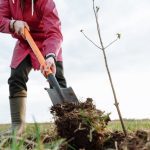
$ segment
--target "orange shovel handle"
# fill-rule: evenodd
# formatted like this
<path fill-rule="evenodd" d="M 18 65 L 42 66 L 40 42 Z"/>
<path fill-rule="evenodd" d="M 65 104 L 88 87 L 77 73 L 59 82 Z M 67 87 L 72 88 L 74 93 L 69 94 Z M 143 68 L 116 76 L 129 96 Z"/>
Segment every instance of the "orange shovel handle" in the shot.
<path fill-rule="evenodd" d="M 29 32 L 25 27 L 24 31 L 24 35 L 27 41 L 35 55 L 39 62 L 41 66 L 44 66 L 42 67 L 46 68 L 46 63 L 44 58 L 42 54 L 34 41 Z M 52 72 L 50 69 L 49 69 L 46 74 L 48 75 L 53 73 Z"/>

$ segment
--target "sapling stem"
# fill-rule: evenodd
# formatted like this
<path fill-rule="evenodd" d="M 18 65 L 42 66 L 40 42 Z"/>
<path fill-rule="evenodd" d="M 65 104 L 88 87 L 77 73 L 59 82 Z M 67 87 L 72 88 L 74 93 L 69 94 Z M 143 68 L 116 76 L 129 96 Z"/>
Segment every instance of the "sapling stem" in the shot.
<path fill-rule="evenodd" d="M 100 44 L 100 46 L 97 45 L 99 44 L 95 44 L 83 31 L 82 29 L 81 31 L 88 40 L 92 43 L 98 48 L 102 50 L 103 55 L 106 69 L 109 79 L 111 87 L 112 90 L 115 103 L 114 104 L 117 110 L 118 115 L 120 120 L 123 131 L 125 136 L 127 136 L 127 133 L 123 120 L 119 106 L 119 105 L 116 94 L 114 86 L 111 75 L 110 70 L 108 64 L 108 62 L 105 50 L 115 42 L 119 39 L 120 39 L 120 35 L 118 32 L 117 37 L 117 38 L 110 43 L 105 47 L 103 43 L 101 34 L 100 25 L 98 19 L 98 17 L 99 7 L 95 7 L 95 0 L 93 0 L 93 9 L 96 23 L 97 31 Z"/>

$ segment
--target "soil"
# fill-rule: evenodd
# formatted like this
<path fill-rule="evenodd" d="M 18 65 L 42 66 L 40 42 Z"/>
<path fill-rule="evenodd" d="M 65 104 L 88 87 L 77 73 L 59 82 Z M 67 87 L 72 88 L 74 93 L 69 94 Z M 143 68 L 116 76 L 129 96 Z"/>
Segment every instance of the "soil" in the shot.
<path fill-rule="evenodd" d="M 92 100 L 93 99 L 89 98 L 83 103 L 81 103 L 77 105 L 70 103 L 66 103 L 62 105 L 56 105 L 51 108 L 51 112 L 54 116 L 57 129 L 57 133 L 61 138 L 65 138 L 67 143 L 60 148 L 62 150 L 105 150 L 109 149 L 128 150 L 150 150 L 150 136 L 148 132 L 140 130 L 128 135 L 126 138 L 123 133 L 118 131 L 112 132 L 107 132 L 106 127 L 109 121 L 110 121 L 109 114 L 106 114 L 102 111 L 96 109 L 95 105 L 93 105 Z"/>
<path fill-rule="evenodd" d="M 54 106 L 51 108 L 51 112 L 55 117 L 55 123 L 57 127 L 57 132 L 59 136 L 66 139 L 69 146 L 73 147 L 75 149 L 98 150 L 102 149 L 102 144 L 104 136 L 103 132 L 109 120 L 109 115 L 105 115 L 102 111 L 96 109 L 92 102 L 92 99 L 88 98 L 86 102 L 78 104 L 66 103 L 62 105 L 58 104 Z M 73 148 L 68 147 L 67 150 L 71 150 Z"/>

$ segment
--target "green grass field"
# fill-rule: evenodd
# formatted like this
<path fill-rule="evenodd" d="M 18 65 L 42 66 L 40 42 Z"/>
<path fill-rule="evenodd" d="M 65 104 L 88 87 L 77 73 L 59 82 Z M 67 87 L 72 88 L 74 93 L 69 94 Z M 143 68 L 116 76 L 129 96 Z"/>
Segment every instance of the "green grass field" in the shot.
<path fill-rule="evenodd" d="M 128 132 L 130 132 L 138 130 L 150 130 L 150 120 L 148 119 L 137 120 L 131 119 L 130 120 L 126 119 L 125 118 L 124 123 L 126 128 Z M 115 130 L 120 130 L 118 131 L 122 130 L 121 125 L 119 120 L 113 120 L 113 121 L 109 123 L 108 128 L 109 129 L 114 131 Z"/>
<path fill-rule="evenodd" d="M 126 129 L 130 132 L 138 130 L 150 130 L 150 120 L 148 119 L 139 120 L 129 119 L 125 119 L 124 122 Z M 52 132 L 50 131 L 54 130 L 54 124 L 52 123 L 38 123 L 38 127 L 39 127 L 41 132 Z M 122 130 L 121 125 L 119 120 L 112 120 L 108 125 L 108 129 L 113 131 L 117 130 L 121 131 Z M 35 125 L 32 123 L 28 123 L 26 124 L 27 128 L 27 132 L 32 133 L 34 129 Z M 8 124 L 1 124 L 0 127 L 0 131 L 6 130 L 6 129 L 10 127 L 10 125 Z"/>
<path fill-rule="evenodd" d="M 19 143 L 14 140 L 11 145 L 7 144 L 7 141 L 4 145 L 3 143 L 5 142 L 6 138 L 2 139 L 0 137 L 0 147 L 1 149 L 1 145 L 6 146 L 9 150 L 9 148 L 12 150 L 17 150 L 24 149 L 24 145 L 22 141 L 28 137 L 32 137 L 31 142 L 33 141 L 34 144 L 34 137 L 37 139 L 36 144 L 36 146 L 34 150 L 43 150 L 47 148 L 51 147 L 50 150 L 58 150 L 57 148 L 63 141 L 64 140 L 60 139 L 57 137 L 55 127 L 53 123 L 44 123 L 32 124 L 28 123 L 26 126 L 26 131 L 23 136 L 21 140 L 19 140 Z M 125 126 L 128 132 L 128 133 L 133 132 L 137 130 L 143 130 L 150 131 L 150 120 L 146 119 L 140 120 L 136 120 L 132 119 L 134 120 L 124 120 Z M 122 131 L 120 121 L 116 120 L 112 120 L 108 125 L 107 130 L 110 131 Z M 49 138 L 51 142 L 48 144 L 41 144 L 41 136 L 45 137 L 48 136 L 48 140 Z M 5 130 L 9 128 L 11 126 L 8 124 L 1 124 L 0 127 L 0 132 Z M 30 141 L 29 142 L 30 144 Z"/>

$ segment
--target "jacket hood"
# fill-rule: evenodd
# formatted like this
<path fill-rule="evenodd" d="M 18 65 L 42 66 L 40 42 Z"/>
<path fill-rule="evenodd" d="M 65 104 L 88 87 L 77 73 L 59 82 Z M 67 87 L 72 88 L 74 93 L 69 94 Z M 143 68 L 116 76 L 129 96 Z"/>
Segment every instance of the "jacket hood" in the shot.
<path fill-rule="evenodd" d="M 34 9 L 34 0 L 30 0 L 32 1 L 31 9 L 32 11 L 31 10 L 31 14 L 33 17 Z M 12 0 L 13 4 L 15 4 L 15 0 Z M 20 0 L 23 1 L 25 0 Z"/>

